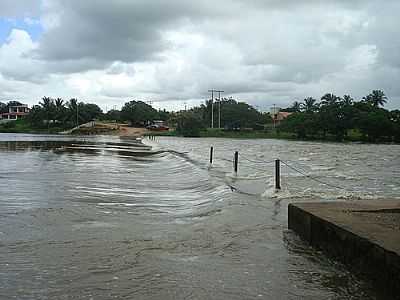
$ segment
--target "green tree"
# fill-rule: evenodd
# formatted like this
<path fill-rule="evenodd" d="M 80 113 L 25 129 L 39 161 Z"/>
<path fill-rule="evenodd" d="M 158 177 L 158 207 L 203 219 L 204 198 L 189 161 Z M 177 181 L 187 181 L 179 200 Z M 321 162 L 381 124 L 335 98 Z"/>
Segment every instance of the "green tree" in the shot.
<path fill-rule="evenodd" d="M 176 129 L 178 133 L 186 137 L 199 137 L 200 135 L 200 131 L 205 128 L 204 127 L 201 119 L 199 115 L 190 111 L 188 112 L 183 112 L 179 113 L 176 120 L 177 122 L 177 127 Z"/>
<path fill-rule="evenodd" d="M 98 105 L 90 103 L 85 103 L 81 102 L 78 104 L 79 108 L 79 120 L 80 120 L 84 123 L 86 123 L 95 119 L 97 119 L 102 116 L 102 111 L 100 107 Z"/>
<path fill-rule="evenodd" d="M 300 112 L 301 110 L 301 103 L 297 101 L 294 101 L 291 107 L 289 108 L 291 108 L 291 112 Z"/>
<path fill-rule="evenodd" d="M 373 90 L 372 93 L 364 97 L 363 96 L 363 101 L 375 107 L 383 106 L 385 105 L 387 101 L 387 97 L 383 91 L 379 90 Z"/>
<path fill-rule="evenodd" d="M 347 130 L 346 125 L 344 121 L 345 117 L 343 107 L 343 103 L 340 97 L 330 93 L 328 93 L 321 97 L 321 102 L 318 117 L 319 123 L 319 127 L 322 131 L 324 139 L 326 137 L 326 133 L 329 133 L 335 136 L 337 140 L 342 140 L 346 134 Z"/>
<path fill-rule="evenodd" d="M 65 111 L 66 109 L 64 104 L 64 100 L 60 98 L 56 98 L 54 101 L 55 107 L 55 116 L 56 120 L 62 124 L 64 123 L 66 116 Z"/>
<path fill-rule="evenodd" d="M 318 129 L 318 122 L 316 114 L 303 113 L 299 113 L 294 113 L 284 120 L 280 125 L 279 130 L 285 132 L 291 132 L 296 134 L 298 138 L 305 138 L 313 136 L 317 133 Z"/>
<path fill-rule="evenodd" d="M 55 117 L 55 106 L 54 101 L 52 98 L 48 97 L 43 97 L 42 100 L 42 102 L 39 102 L 40 106 L 41 106 L 44 113 L 45 118 L 45 122 L 47 125 L 48 131 L 50 127 L 50 123 L 54 123 Z"/>
<path fill-rule="evenodd" d="M 369 111 L 362 111 L 359 115 L 357 121 L 357 126 L 367 139 L 367 140 L 371 142 L 375 142 L 381 140 L 388 140 L 391 133 L 392 123 L 390 120 L 390 116 L 389 112 L 385 110 L 380 108 L 376 108 Z"/>
<path fill-rule="evenodd" d="M 258 123 L 262 122 L 263 118 L 262 114 L 250 105 L 244 102 L 238 102 L 232 98 L 223 98 L 219 104 L 214 104 L 214 127 L 218 127 L 219 105 L 221 110 L 221 127 L 229 127 L 233 124 L 236 124 L 236 126 L 254 128 Z M 199 114 L 201 113 L 203 122 L 209 127 L 211 123 L 211 101 L 206 101 L 206 105 L 202 105 Z"/>
<path fill-rule="evenodd" d="M 136 101 L 135 100 L 125 103 L 121 111 L 121 116 L 123 120 L 130 121 L 133 125 L 137 125 L 144 126 L 146 121 L 154 120 L 157 116 L 157 111 L 153 107 L 142 101 Z"/>
<path fill-rule="evenodd" d="M 345 106 L 349 106 L 353 104 L 354 99 L 349 95 L 344 95 L 342 99 L 342 101 Z"/>
<path fill-rule="evenodd" d="M 302 108 L 302 104 L 300 102 L 296 101 L 294 101 L 291 106 L 288 107 L 280 110 L 283 112 L 300 112 Z"/>
<path fill-rule="evenodd" d="M 392 124 L 392 135 L 395 142 L 400 143 L 400 110 L 392 110 L 390 113 L 389 117 Z"/>
<path fill-rule="evenodd" d="M 76 126 L 80 125 L 79 124 L 79 111 L 78 100 L 75 98 L 71 98 L 67 103 L 67 110 L 66 119 L 72 124 Z"/>
<path fill-rule="evenodd" d="M 303 103 L 301 103 L 302 107 L 302 110 L 307 113 L 312 113 L 317 112 L 319 107 L 316 99 L 315 99 L 311 97 L 308 97 L 303 100 Z"/>
<path fill-rule="evenodd" d="M 6 104 L 2 102 L 0 102 L 0 113 L 6 113 L 8 112 L 8 108 L 7 104 Z"/>
<path fill-rule="evenodd" d="M 321 105 L 330 106 L 336 104 L 340 99 L 341 98 L 331 93 L 328 93 L 321 97 Z"/>
<path fill-rule="evenodd" d="M 43 121 L 46 117 L 45 113 L 43 109 L 40 105 L 34 105 L 31 109 L 31 110 L 27 117 L 27 121 L 31 124 L 32 127 L 41 128 L 43 127 L 44 123 Z"/>
<path fill-rule="evenodd" d="M 108 120 L 117 121 L 117 122 L 121 121 L 121 111 L 117 110 L 109 110 L 104 116 L 105 119 Z"/>
<path fill-rule="evenodd" d="M 158 119 L 163 121 L 167 121 L 169 118 L 170 113 L 165 109 L 161 110 L 161 108 L 158 112 L 157 120 Z"/>

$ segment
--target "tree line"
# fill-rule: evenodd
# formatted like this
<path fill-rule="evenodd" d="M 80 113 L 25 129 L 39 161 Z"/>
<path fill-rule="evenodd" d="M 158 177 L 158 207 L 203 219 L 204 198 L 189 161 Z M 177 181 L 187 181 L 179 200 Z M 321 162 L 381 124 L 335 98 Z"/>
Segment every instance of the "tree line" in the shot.
<path fill-rule="evenodd" d="M 39 103 L 33 106 L 31 111 L 26 120 L 34 128 L 60 129 L 68 128 L 97 119 L 109 121 L 126 122 L 133 126 L 145 126 L 152 120 L 162 120 L 167 122 L 169 126 L 175 128 L 177 133 L 184 136 L 200 136 L 202 131 L 210 131 L 211 123 L 217 128 L 233 131 L 244 131 L 255 130 L 266 133 L 273 131 L 271 114 L 267 112 L 262 113 L 248 103 L 238 101 L 233 98 L 223 98 L 217 102 L 209 100 L 198 106 L 176 112 L 169 112 L 165 110 L 157 110 L 144 101 L 134 100 L 126 102 L 121 110 L 111 110 L 105 113 L 95 104 L 81 102 L 73 98 L 68 101 L 58 98 L 43 97 Z M 282 110 L 293 113 L 277 125 L 276 135 L 292 136 L 302 139 L 361 140 L 375 142 L 400 142 L 400 110 L 389 111 L 383 108 L 388 99 L 382 90 L 374 90 L 358 101 L 354 100 L 350 95 L 339 96 L 329 93 L 323 95 L 319 101 L 311 97 L 307 97 L 301 102 L 296 101 L 289 107 Z M 0 112 L 8 112 L 8 106 L 22 104 L 16 101 L 12 101 L 6 104 L 0 102 Z"/>
<path fill-rule="evenodd" d="M 296 101 L 288 108 L 285 111 L 294 113 L 283 122 L 279 128 L 280 131 L 293 133 L 299 138 L 335 139 L 339 141 L 350 139 L 355 136 L 362 140 L 372 142 L 383 142 L 400 141 L 400 110 L 389 111 L 383 108 L 388 99 L 384 92 L 380 90 L 373 90 L 372 92 L 358 101 L 354 100 L 349 94 L 342 97 L 329 93 L 323 95 L 319 101 L 311 97 L 307 97 L 301 103 Z"/>
<path fill-rule="evenodd" d="M 80 102 L 77 99 L 73 98 L 68 101 L 58 98 L 43 97 L 39 104 L 33 106 L 26 120 L 31 123 L 32 126 L 37 128 L 50 127 L 70 128 L 97 118 L 102 115 L 102 110 L 96 104 Z"/>

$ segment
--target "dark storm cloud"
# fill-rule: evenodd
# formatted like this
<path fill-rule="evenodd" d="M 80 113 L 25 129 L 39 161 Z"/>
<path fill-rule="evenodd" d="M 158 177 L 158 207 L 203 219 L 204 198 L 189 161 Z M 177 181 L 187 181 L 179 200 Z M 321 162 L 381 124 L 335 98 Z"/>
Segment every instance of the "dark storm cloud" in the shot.
<path fill-rule="evenodd" d="M 138 93 L 151 96 L 156 95 L 159 100 L 184 99 L 204 99 L 209 88 L 218 88 L 261 105 L 263 99 L 277 103 L 290 104 L 291 99 L 300 100 L 308 96 L 319 97 L 326 92 L 333 92 L 339 95 L 349 93 L 358 99 L 375 89 L 384 89 L 390 98 L 388 106 L 400 106 L 400 92 L 396 80 L 400 71 L 400 41 L 398 37 L 400 22 L 396 12 L 400 10 L 400 1 L 356 0 L 304 0 L 222 0 L 218 1 L 156 0 L 68 0 L 43 0 L 41 4 L 41 20 L 45 32 L 37 42 L 21 43 L 21 37 L 14 39 L 15 49 L 24 48 L 23 55 L 13 55 L 13 47 L 0 47 L 0 74 L 15 80 L 45 79 L 53 74 L 65 76 L 86 94 L 92 87 L 100 96 L 113 97 Z M 37 12 L 37 7 L 32 4 L 22 8 L 16 1 L 0 2 L 0 16 L 5 10 L 9 14 L 22 14 L 26 11 Z"/>
<path fill-rule="evenodd" d="M 212 10 L 203 4 L 199 4 L 189 1 L 135 1 L 119 0 L 110 2 L 105 0 L 87 1 L 56 1 L 50 6 L 50 10 L 62 12 L 58 15 L 57 25 L 49 29 L 43 36 L 38 53 L 42 59 L 51 60 L 70 60 L 90 58 L 95 58 L 101 66 L 108 62 L 118 61 L 127 62 L 158 59 L 155 54 L 168 47 L 161 34 L 168 30 L 174 30 L 187 18 L 200 17 L 204 15 L 213 14 Z"/>
<path fill-rule="evenodd" d="M 196 30 L 220 40 L 230 40 L 242 49 L 243 63 L 251 65 L 276 65 L 282 70 L 281 74 L 273 73 L 272 80 L 291 74 L 287 81 L 300 81 L 316 80 L 328 72 L 337 71 L 344 67 L 343 58 L 349 50 L 361 44 L 376 43 L 379 47 L 381 57 L 389 63 L 399 63 L 399 51 L 395 51 L 398 43 L 394 41 L 398 21 L 390 12 L 400 8 L 397 1 L 386 1 L 384 7 L 380 1 L 322 1 L 316 0 L 301 1 L 287 0 L 252 1 L 236 0 L 225 0 L 214 3 L 210 1 L 187 1 L 173 0 L 169 1 L 119 0 L 110 2 L 105 0 L 69 1 L 55 0 L 50 6 L 50 13 L 57 13 L 58 25 L 51 28 L 44 34 L 37 52 L 43 60 L 77 62 L 71 69 L 81 70 L 103 68 L 115 61 L 130 62 L 159 60 L 158 54 L 171 46 L 163 37 L 163 33 L 172 30 L 178 30 L 188 24 L 193 25 Z M 348 15 L 351 22 L 352 13 L 365 12 L 365 22 L 370 21 L 370 27 L 363 27 L 362 20 L 350 24 L 349 32 L 342 32 L 332 24 L 332 28 L 324 28 L 323 24 L 331 22 L 339 27 L 346 26 L 342 15 Z M 375 16 L 380 19 L 376 24 L 372 20 Z M 337 20 L 328 20 L 335 17 L 337 11 Z M 386 39 L 391 35 L 391 40 Z"/>

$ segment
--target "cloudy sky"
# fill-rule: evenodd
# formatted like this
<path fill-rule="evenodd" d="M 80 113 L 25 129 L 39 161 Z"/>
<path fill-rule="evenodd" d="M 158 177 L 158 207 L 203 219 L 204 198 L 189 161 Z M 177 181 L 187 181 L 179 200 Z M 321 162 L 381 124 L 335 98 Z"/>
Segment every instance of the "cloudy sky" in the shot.
<path fill-rule="evenodd" d="M 319 98 L 328 91 L 339 95 L 350 94 L 357 100 L 374 89 L 382 89 L 388 96 L 388 109 L 400 108 L 400 17 L 400 0 L 303 0 L 198 0 L 20 0 L 0 0 L 0 101 L 17 100 L 34 105 L 44 96 L 69 98 L 76 97 L 83 101 L 94 102 L 103 108 L 121 107 L 126 100 L 139 99 L 152 102 L 156 108 L 177 109 L 197 104 L 209 97 L 208 89 L 220 89 L 225 91 L 224 96 L 231 96 L 250 103 L 265 111 L 274 104 L 285 107 L 308 96 Z"/>

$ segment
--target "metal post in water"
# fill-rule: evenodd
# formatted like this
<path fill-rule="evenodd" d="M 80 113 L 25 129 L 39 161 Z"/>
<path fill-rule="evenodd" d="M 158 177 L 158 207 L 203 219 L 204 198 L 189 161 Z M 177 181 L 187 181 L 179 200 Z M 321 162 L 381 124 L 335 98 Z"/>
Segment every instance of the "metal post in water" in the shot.
<path fill-rule="evenodd" d="M 280 180 L 280 161 L 281 160 L 277 159 L 275 161 L 275 187 L 278 191 L 279 190 L 281 189 Z"/>
<path fill-rule="evenodd" d="M 236 151 L 234 155 L 234 172 L 237 173 L 238 171 L 238 151 Z"/>
<path fill-rule="evenodd" d="M 214 163 L 213 162 L 213 146 L 211 146 L 210 149 L 210 164 Z"/>

